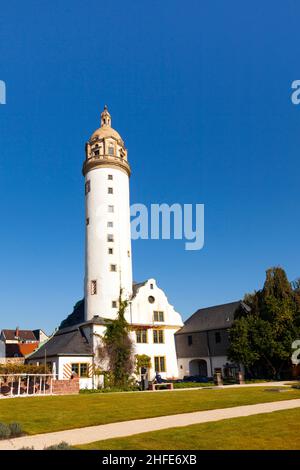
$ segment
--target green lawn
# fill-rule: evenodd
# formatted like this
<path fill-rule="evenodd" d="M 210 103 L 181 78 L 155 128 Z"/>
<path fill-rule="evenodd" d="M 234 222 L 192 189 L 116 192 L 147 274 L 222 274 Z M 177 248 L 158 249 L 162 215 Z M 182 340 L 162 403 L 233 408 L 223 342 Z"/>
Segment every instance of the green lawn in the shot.
<path fill-rule="evenodd" d="M 212 423 L 198 424 L 180 428 L 175 428 L 136 435 L 126 438 L 112 439 L 96 442 L 83 446 L 79 446 L 80 449 L 115 450 L 186 450 L 283 450 L 300 450 L 300 435 L 299 430 L 300 408 L 282 411 L 220 421 Z"/>
<path fill-rule="evenodd" d="M 8 423 L 14 421 L 19 422 L 26 433 L 32 434 L 62 430 L 134 419 L 197 411 L 282 400 L 300 398 L 300 390 L 293 390 L 282 393 L 266 392 L 264 387 L 248 387 L 236 389 L 202 390 L 187 390 L 167 392 L 148 392 L 97 394 L 89 394 L 62 396 L 4 399 L 0 400 L 0 422 Z"/>

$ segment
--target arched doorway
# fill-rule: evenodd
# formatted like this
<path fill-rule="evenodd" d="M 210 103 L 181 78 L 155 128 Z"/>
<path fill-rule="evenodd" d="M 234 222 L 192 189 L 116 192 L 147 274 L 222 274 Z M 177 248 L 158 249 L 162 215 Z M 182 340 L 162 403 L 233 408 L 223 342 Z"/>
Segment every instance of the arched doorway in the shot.
<path fill-rule="evenodd" d="M 207 363 L 205 360 L 201 359 L 195 359 L 189 362 L 189 372 L 190 376 L 202 376 L 206 377 L 208 376 L 207 367 Z"/>

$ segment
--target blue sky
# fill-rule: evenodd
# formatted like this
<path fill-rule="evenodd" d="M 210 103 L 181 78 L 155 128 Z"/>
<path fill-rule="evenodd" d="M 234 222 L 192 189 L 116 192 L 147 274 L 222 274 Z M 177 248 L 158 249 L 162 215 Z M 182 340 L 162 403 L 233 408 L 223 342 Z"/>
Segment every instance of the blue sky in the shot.
<path fill-rule="evenodd" d="M 84 196 L 81 169 L 86 141 L 98 125 L 104 103 L 108 103 L 114 126 L 124 138 L 132 167 L 131 203 L 205 203 L 205 248 L 200 251 L 185 251 L 183 241 L 134 241 L 133 246 L 134 279 L 139 281 L 153 276 L 166 292 L 170 301 L 185 318 L 201 307 L 235 300 L 262 285 L 265 269 L 274 265 L 284 266 L 291 280 L 300 276 L 299 233 L 300 107 L 291 104 L 291 82 L 300 78 L 298 6 L 296 1 L 275 2 L 205 1 L 198 0 L 132 1 L 20 1 L 12 0 L 1 5 L 0 24 L 0 78 L 7 84 L 7 105 L 0 105 L 0 167 L 1 327 L 44 328 L 48 333 L 70 312 L 75 302 L 82 297 L 84 256 Z"/>

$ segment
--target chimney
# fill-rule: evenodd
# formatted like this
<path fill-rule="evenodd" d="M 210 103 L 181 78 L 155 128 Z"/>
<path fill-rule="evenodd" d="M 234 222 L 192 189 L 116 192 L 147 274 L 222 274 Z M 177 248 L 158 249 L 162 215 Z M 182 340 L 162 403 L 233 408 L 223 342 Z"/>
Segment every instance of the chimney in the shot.
<path fill-rule="evenodd" d="M 19 328 L 17 325 L 15 332 L 15 338 L 18 339 L 19 339 Z"/>

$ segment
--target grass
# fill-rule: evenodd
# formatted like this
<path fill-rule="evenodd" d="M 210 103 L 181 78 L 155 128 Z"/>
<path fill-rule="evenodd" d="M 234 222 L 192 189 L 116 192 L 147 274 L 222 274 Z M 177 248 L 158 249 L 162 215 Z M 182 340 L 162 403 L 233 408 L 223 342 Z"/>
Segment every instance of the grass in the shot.
<path fill-rule="evenodd" d="M 17 420 L 25 433 L 32 434 L 51 432 L 128 420 L 205 410 L 230 407 L 291 399 L 300 398 L 300 390 L 292 390 L 285 393 L 264 392 L 265 387 L 244 387 L 234 389 L 192 390 L 153 392 L 114 393 L 110 394 L 86 394 L 62 396 L 4 399 L 0 401 L 0 422 L 8 423 Z"/>
<path fill-rule="evenodd" d="M 151 432 L 123 438 L 105 440 L 78 447 L 81 449 L 114 450 L 234 450 L 300 450 L 300 437 L 299 430 L 300 408 L 291 410 L 281 411 L 247 417 L 224 420 L 212 423 L 197 424 L 185 427 L 168 429 L 161 431 Z"/>
<path fill-rule="evenodd" d="M 216 385 L 212 382 L 203 382 L 199 383 L 195 382 L 175 382 L 173 385 L 175 390 L 176 389 L 191 388 L 208 387 L 212 387 Z"/>

